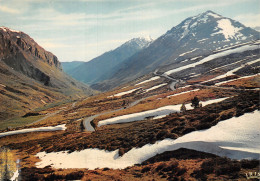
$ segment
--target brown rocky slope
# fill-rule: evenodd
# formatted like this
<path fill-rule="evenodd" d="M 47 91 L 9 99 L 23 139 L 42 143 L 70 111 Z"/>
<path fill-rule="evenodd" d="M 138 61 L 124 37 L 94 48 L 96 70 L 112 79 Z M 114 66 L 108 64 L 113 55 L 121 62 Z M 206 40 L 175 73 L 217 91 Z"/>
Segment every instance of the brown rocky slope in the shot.
<path fill-rule="evenodd" d="M 62 70 L 61 65 L 57 57 L 51 53 L 45 50 L 39 45 L 28 35 L 20 31 L 12 30 L 5 27 L 0 27 L 0 95 L 1 101 L 0 105 L 1 109 L 0 114 L 0 120 L 12 117 L 19 114 L 23 114 L 36 108 L 55 101 L 68 98 L 71 99 L 93 94 L 95 92 L 84 84 L 78 82 L 67 75 Z"/>

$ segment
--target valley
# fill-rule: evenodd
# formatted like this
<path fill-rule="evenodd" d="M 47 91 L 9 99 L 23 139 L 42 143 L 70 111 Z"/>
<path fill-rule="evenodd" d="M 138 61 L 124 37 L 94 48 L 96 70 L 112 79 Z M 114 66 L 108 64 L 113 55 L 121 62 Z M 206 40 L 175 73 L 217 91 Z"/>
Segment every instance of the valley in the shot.
<path fill-rule="evenodd" d="M 60 70 L 59 62 L 52 63 L 45 57 L 33 55 L 19 46 L 16 51 L 31 58 L 18 60 L 26 62 L 23 68 L 8 63 L 11 55 L 14 62 L 17 55 L 8 50 L 9 56 L 3 56 L 0 61 L 0 74 L 7 77 L 0 82 L 1 109 L 3 113 L 0 123 L 0 151 L 3 155 L 8 151 L 12 156 L 11 161 L 20 163 L 15 165 L 20 180 L 247 180 L 245 173 L 259 171 L 260 140 L 259 127 L 260 55 L 259 40 L 256 31 L 230 19 L 221 16 L 211 11 L 188 18 L 154 41 L 143 40 L 137 51 L 115 63 L 105 76 L 97 72 L 96 79 L 86 77 L 83 82 L 93 82 L 88 86 L 73 79 Z M 75 67 L 67 67 L 74 75 L 85 66 L 105 61 L 107 53 L 114 56 L 112 51 L 104 54 L 89 63 L 76 62 Z M 33 66 L 52 78 L 48 81 L 37 76 L 27 75 L 25 69 Z M 232 26 L 236 30 L 245 30 L 240 32 L 226 31 L 223 23 Z M 20 44 L 14 41 L 16 34 L 12 35 L 13 47 Z M 169 49 L 161 50 L 166 41 Z M 20 31 L 19 35 L 26 37 L 24 41 L 29 37 Z M 0 32 L 12 31 L 3 27 Z M 22 47 L 29 46 L 27 41 Z M 204 32 L 196 31 L 205 28 Z M 3 47 L 10 49 L 3 43 Z M 8 40 L 2 38 L 3 42 Z"/>

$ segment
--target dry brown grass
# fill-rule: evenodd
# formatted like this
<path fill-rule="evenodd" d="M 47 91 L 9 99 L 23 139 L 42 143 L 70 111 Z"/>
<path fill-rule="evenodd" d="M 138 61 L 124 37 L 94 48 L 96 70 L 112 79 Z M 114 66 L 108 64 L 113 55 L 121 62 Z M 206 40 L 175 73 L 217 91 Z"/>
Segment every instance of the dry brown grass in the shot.
<path fill-rule="evenodd" d="M 231 86 L 238 87 L 253 88 L 260 88 L 260 75 L 257 76 L 248 78 L 241 79 L 226 83 L 225 83 L 220 86 Z"/>
<path fill-rule="evenodd" d="M 221 74 L 217 74 L 205 75 L 194 78 L 191 79 L 186 82 L 190 84 L 198 83 L 209 80 L 213 78 L 223 74 L 224 73 L 219 73 Z"/>
<path fill-rule="evenodd" d="M 8 145 L 12 143 L 16 143 L 25 142 L 29 141 L 36 140 L 53 136 L 54 135 L 61 134 L 64 132 L 62 131 L 56 131 L 54 132 L 36 132 L 21 134 L 14 135 L 6 137 L 1 137 L 0 140 L 0 146 Z"/>
<path fill-rule="evenodd" d="M 115 112 L 103 115 L 96 118 L 95 123 L 96 123 L 100 120 L 102 120 L 110 118 L 128 114 L 140 112 L 150 110 L 169 105 L 173 105 L 192 102 L 190 101 L 196 96 L 201 100 L 205 100 L 218 98 L 223 97 L 230 96 L 235 94 L 229 91 L 215 90 L 212 88 L 205 88 L 207 89 L 202 89 L 198 91 L 186 93 L 178 96 L 175 96 L 167 98 L 168 95 L 172 95 L 174 93 L 179 93 L 179 90 L 173 91 L 169 93 L 165 93 L 160 95 L 154 96 L 145 100 L 141 102 L 137 105 L 133 107 Z M 193 90 L 189 88 L 186 89 L 182 90 L 182 92 L 189 90 Z"/>

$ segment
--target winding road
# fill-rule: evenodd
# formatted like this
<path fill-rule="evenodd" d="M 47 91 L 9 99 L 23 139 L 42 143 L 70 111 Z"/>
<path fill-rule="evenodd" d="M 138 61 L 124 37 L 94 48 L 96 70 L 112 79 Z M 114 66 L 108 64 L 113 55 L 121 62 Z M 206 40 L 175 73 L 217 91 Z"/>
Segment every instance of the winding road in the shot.
<path fill-rule="evenodd" d="M 147 97 L 145 98 L 143 98 L 135 101 L 131 103 L 126 107 L 124 109 L 124 107 L 114 110 L 101 113 L 88 117 L 83 120 L 83 124 L 85 128 L 85 131 L 91 131 L 89 132 L 95 131 L 95 130 L 91 124 L 91 120 L 92 122 L 96 117 L 107 114 L 111 113 L 125 109 L 132 107 L 136 105 L 143 100 L 147 98 L 149 97 Z"/>
<path fill-rule="evenodd" d="M 91 122 L 92 121 L 97 117 L 102 115 L 112 113 L 118 111 L 135 106 L 137 104 L 143 100 L 150 97 L 147 97 L 133 102 L 127 106 L 127 107 L 114 110 L 105 112 L 88 117 L 84 119 L 83 124 L 85 128 L 86 131 L 94 131 L 96 130 L 92 127 Z M 176 89 L 175 87 L 177 83 L 181 81 L 173 78 L 165 74 L 158 74 L 157 71 L 159 70 L 156 70 L 152 73 L 157 76 L 163 77 L 172 81 L 170 85 L 170 89 L 174 91 Z M 240 90 L 244 91 L 251 90 L 260 90 L 258 89 L 240 89 L 232 87 L 224 87 L 212 85 L 212 86 L 205 85 L 199 84 L 194 84 L 194 86 L 206 87 L 213 88 L 221 89 L 232 90 Z"/>
<path fill-rule="evenodd" d="M 176 89 L 175 86 L 179 81 L 179 80 L 173 78 L 165 74 L 160 74 L 156 73 L 158 72 L 158 69 L 157 69 L 152 73 L 157 76 L 163 77 L 172 81 L 170 85 L 170 89 L 173 91 Z"/>
<path fill-rule="evenodd" d="M 111 113 L 125 109 L 132 107 L 136 105 L 143 100 L 148 98 L 150 97 L 145 97 L 147 98 L 143 98 L 135 101 L 131 103 L 126 107 L 125 108 L 121 108 L 114 110 L 101 113 L 88 117 L 83 120 L 83 124 L 85 128 L 85 131 L 91 131 L 89 132 L 95 131 L 95 130 L 91 124 L 92 121 L 97 117 L 102 115 Z M 175 90 L 175 86 L 178 81 L 178 80 L 172 78 L 165 74 L 160 75 L 156 72 L 159 70 L 155 70 L 153 73 L 155 74 L 153 75 L 164 77 L 172 81 L 170 85 L 170 88 L 171 90 Z"/>

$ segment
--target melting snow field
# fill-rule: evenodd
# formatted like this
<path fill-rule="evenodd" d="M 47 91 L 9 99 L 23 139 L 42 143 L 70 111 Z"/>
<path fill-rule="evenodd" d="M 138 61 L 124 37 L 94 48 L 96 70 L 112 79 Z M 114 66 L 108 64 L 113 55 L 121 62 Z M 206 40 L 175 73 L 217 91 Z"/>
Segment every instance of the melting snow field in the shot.
<path fill-rule="evenodd" d="M 149 92 L 149 91 L 157 89 L 163 86 L 167 85 L 167 83 L 162 83 L 164 84 L 160 84 L 152 87 L 143 91 L 148 92 Z"/>
<path fill-rule="evenodd" d="M 114 97 L 112 96 L 117 97 L 118 97 L 129 94 L 141 88 L 134 88 L 136 89 L 132 89 L 128 91 L 118 93 L 114 95 L 108 97 Z"/>
<path fill-rule="evenodd" d="M 193 92 L 199 91 L 201 89 L 195 89 L 193 90 L 187 91 L 178 93 L 168 96 L 167 97 L 167 98 L 176 96 L 188 93 Z M 189 86 L 184 86 L 187 87 Z"/>
<path fill-rule="evenodd" d="M 139 83 L 135 84 L 135 86 L 138 85 L 146 83 L 152 81 L 156 80 L 160 78 L 160 76 L 156 76 L 154 77 L 153 77 L 147 80 L 145 80 Z"/>
<path fill-rule="evenodd" d="M 246 63 L 245 65 L 241 65 L 241 66 L 229 71 L 224 74 L 211 79 L 200 83 L 203 83 L 219 79 L 227 77 L 232 75 L 236 75 L 234 73 L 239 70 L 243 68 L 247 65 L 250 65 L 256 63 L 260 61 L 260 59 L 257 59 Z"/>
<path fill-rule="evenodd" d="M 171 105 L 162 107 L 152 110 L 136 113 L 120 116 L 104 120 L 98 122 L 98 127 L 111 124 L 123 123 L 130 122 L 138 121 L 143 120 L 147 117 L 160 116 L 164 116 L 175 112 L 179 112 L 180 110 L 181 104 L 177 104 L 179 105 Z M 202 105 L 205 106 L 209 104 L 220 102 L 228 98 L 221 98 L 219 99 L 211 100 L 203 102 L 202 100 Z M 191 105 L 189 104 L 187 104 L 185 105 L 187 110 L 192 109 Z"/>
<path fill-rule="evenodd" d="M 246 45 L 237 48 L 231 49 L 225 51 L 210 55 L 207 57 L 197 62 L 191 64 L 185 65 L 187 66 L 182 66 L 178 68 L 170 70 L 164 73 L 164 74 L 169 75 L 173 73 L 181 71 L 186 69 L 191 68 L 204 63 L 212 60 L 217 58 L 229 55 L 233 53 L 240 53 L 249 50 L 259 49 L 259 45 Z"/>
<path fill-rule="evenodd" d="M 111 152 L 97 149 L 87 149 L 77 152 L 67 153 L 69 152 L 55 152 L 49 153 L 41 152 L 36 155 L 42 160 L 35 165 L 40 168 L 50 165 L 56 168 L 86 168 L 91 169 L 108 167 L 114 169 L 122 169 L 135 164 L 139 164 L 148 159 L 158 154 L 160 154 L 166 151 L 172 151 L 181 148 L 186 148 L 210 153 L 231 158 L 232 159 L 259 159 L 260 151 L 260 132 L 259 134 L 260 127 L 259 123 L 260 111 L 255 111 L 252 113 L 247 113 L 239 117 L 235 117 L 221 122 L 207 130 L 195 131 L 185 135 L 175 140 L 171 139 L 165 139 L 161 141 L 158 141 L 154 144 L 148 144 L 140 148 L 134 148 L 120 157 L 119 156 L 118 150 L 112 151 Z"/>
<path fill-rule="evenodd" d="M 240 28 L 234 27 L 229 19 L 222 19 L 218 21 L 217 20 L 218 25 L 218 29 L 221 29 L 218 32 L 214 33 L 213 32 L 213 36 L 215 34 L 223 34 L 225 38 L 225 39 L 229 39 L 236 38 L 236 36 L 240 37 L 243 35 L 238 31 L 242 29 Z"/>
<path fill-rule="evenodd" d="M 225 81 L 219 82 L 215 84 L 216 86 L 231 82 L 238 80 L 247 78 L 254 77 L 259 75 L 259 72 L 258 74 L 246 76 L 240 77 L 236 79 L 233 79 Z"/>
<path fill-rule="evenodd" d="M 187 54 L 189 54 L 199 49 L 197 48 L 196 48 L 192 50 L 179 55 L 179 56 L 183 56 Z"/>
<path fill-rule="evenodd" d="M 0 133 L 0 137 L 8 136 L 18 134 L 20 134 L 34 132 L 40 132 L 53 131 L 66 130 L 66 124 L 61 124 L 63 125 L 51 126 L 47 127 L 31 128 L 19 130 L 11 131 Z"/>

